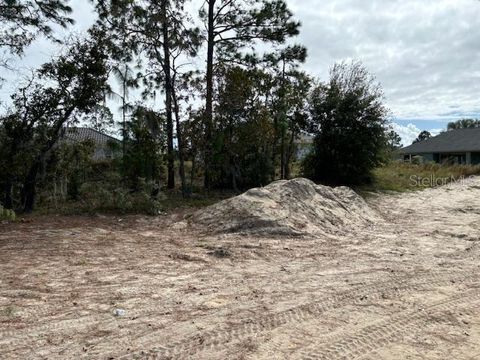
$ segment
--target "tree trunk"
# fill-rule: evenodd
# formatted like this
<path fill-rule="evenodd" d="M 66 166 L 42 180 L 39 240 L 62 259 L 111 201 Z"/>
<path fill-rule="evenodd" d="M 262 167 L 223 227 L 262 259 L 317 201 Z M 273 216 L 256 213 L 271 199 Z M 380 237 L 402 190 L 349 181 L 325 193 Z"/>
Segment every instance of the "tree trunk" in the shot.
<path fill-rule="evenodd" d="M 176 94 L 175 88 L 172 86 L 172 96 L 174 105 L 177 135 L 178 148 L 179 158 L 179 172 L 181 180 L 182 192 L 183 197 L 187 197 L 187 187 L 185 174 L 184 159 L 184 152 L 183 139 L 182 132 L 180 124 L 179 112 L 178 101 Z"/>
<path fill-rule="evenodd" d="M 233 137 L 233 124 L 231 120 L 228 125 L 228 138 L 226 144 L 226 148 L 228 152 L 228 161 L 230 169 L 231 176 L 232 182 L 232 187 L 235 192 L 238 193 L 237 178 L 237 169 L 234 157 L 235 155 L 229 150 L 232 149 Z"/>
<path fill-rule="evenodd" d="M 127 86 L 126 82 L 127 72 L 126 68 L 123 79 L 122 90 L 123 91 L 122 98 L 122 178 L 125 185 L 127 182 L 127 172 L 126 167 L 127 169 L 126 148 L 127 137 L 126 120 L 126 96 Z"/>
<path fill-rule="evenodd" d="M 32 165 L 25 179 L 23 190 L 24 212 L 27 213 L 31 213 L 34 209 L 36 194 L 36 181 L 37 175 L 41 165 L 41 159 L 36 158 Z"/>
<path fill-rule="evenodd" d="M 210 170 L 212 154 L 212 143 L 213 121 L 213 72 L 214 50 L 214 42 L 215 38 L 214 29 L 214 20 L 215 0 L 208 0 L 208 25 L 207 48 L 207 58 L 206 81 L 206 94 L 205 117 L 205 141 L 204 164 L 205 167 L 204 172 L 204 187 L 209 190 L 210 187 Z"/>
<path fill-rule="evenodd" d="M 294 142 L 296 134 L 295 131 L 291 131 L 291 135 L 289 143 L 289 145 L 286 158 L 286 166 L 285 170 L 286 174 L 286 179 L 289 179 L 291 174 L 291 170 L 290 165 L 293 154 L 294 148 Z"/>
<path fill-rule="evenodd" d="M 8 173 L 4 175 L 5 180 L 4 187 L 4 207 L 7 209 L 13 209 L 13 197 L 12 193 L 13 189 L 13 173 Z M 7 164 L 6 169 L 14 169 L 15 160 L 14 159 L 18 149 L 21 145 L 19 141 L 15 141 L 11 143 L 9 151 L 5 155 L 5 159 L 7 159 Z"/>
<path fill-rule="evenodd" d="M 285 131 L 284 126 L 282 123 L 281 138 L 281 162 L 280 166 L 281 174 L 281 178 L 282 180 L 285 179 L 285 136 Z"/>
<path fill-rule="evenodd" d="M 273 117 L 273 141 L 271 151 L 271 160 L 272 166 L 271 177 L 271 181 L 274 181 L 276 177 L 275 164 L 276 158 L 276 154 L 277 132 L 277 121 L 276 114 L 272 111 Z M 269 102 L 269 93 L 267 92 L 265 96 L 265 104 L 264 104 L 267 109 L 269 108 L 273 108 Z"/>
<path fill-rule="evenodd" d="M 285 121 L 286 114 L 285 105 L 285 75 L 286 67 L 285 60 L 283 60 L 280 78 L 281 79 L 280 88 L 278 91 L 279 101 L 279 107 L 275 113 L 274 118 L 274 141 L 272 151 L 272 156 L 274 180 L 275 180 L 275 165 L 277 154 L 277 148 L 278 140 L 280 140 L 280 180 L 285 178 Z"/>
<path fill-rule="evenodd" d="M 126 105 L 127 79 L 128 73 L 126 68 L 125 66 L 125 71 L 123 79 L 122 90 L 123 91 L 122 98 L 122 152 L 124 160 L 125 160 L 126 150 Z"/>
<path fill-rule="evenodd" d="M 170 61 L 170 41 L 169 36 L 167 8 L 169 1 L 163 0 L 161 3 L 163 34 L 164 69 L 165 83 L 164 82 L 165 94 L 166 119 L 167 133 L 167 188 L 172 190 L 175 186 L 174 163 L 173 129 L 172 108 L 172 87 Z"/>
<path fill-rule="evenodd" d="M 277 115 L 276 113 L 273 117 L 273 128 L 274 132 L 273 136 L 272 155 L 271 154 L 272 168 L 272 181 L 276 180 L 276 163 L 277 153 L 278 133 L 278 122 Z"/>
<path fill-rule="evenodd" d="M 196 156 L 196 152 L 195 149 L 192 149 L 193 156 L 192 157 L 192 163 L 190 177 L 190 187 L 193 189 L 195 173 L 196 159 L 195 161 Z"/>
<path fill-rule="evenodd" d="M 13 186 L 12 181 L 10 176 L 6 181 L 7 181 L 4 186 L 4 207 L 7 209 L 12 209 L 13 207 L 12 190 Z"/>
<path fill-rule="evenodd" d="M 34 159 L 25 179 L 22 194 L 22 200 L 25 212 L 27 213 L 32 212 L 35 204 L 37 176 L 46 155 L 52 148 L 58 140 L 64 124 L 69 118 L 75 109 L 74 106 L 67 109 L 61 119 L 60 119 L 52 126 L 53 130 L 52 134 L 50 138 L 39 151 L 39 155 Z"/>
<path fill-rule="evenodd" d="M 235 193 L 237 193 L 239 192 L 237 182 L 237 173 L 235 164 L 234 163 L 229 167 L 231 168 L 230 172 L 231 170 L 232 183 L 232 187 Z"/>
<path fill-rule="evenodd" d="M 286 115 L 285 92 L 285 60 L 283 60 L 282 72 L 281 85 L 281 119 L 280 123 L 281 129 L 281 148 L 280 153 L 281 159 L 280 169 L 281 175 L 281 179 L 285 179 L 286 174 L 285 167 L 285 149 Z"/>

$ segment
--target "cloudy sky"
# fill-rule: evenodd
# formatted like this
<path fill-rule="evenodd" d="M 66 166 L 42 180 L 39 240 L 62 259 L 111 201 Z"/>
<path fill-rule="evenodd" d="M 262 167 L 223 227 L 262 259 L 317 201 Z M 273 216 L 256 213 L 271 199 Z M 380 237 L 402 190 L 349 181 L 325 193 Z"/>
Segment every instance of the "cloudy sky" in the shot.
<path fill-rule="evenodd" d="M 291 7 L 303 24 L 301 40 L 309 48 L 309 57 L 305 68 L 325 79 L 332 63 L 344 59 L 360 59 L 383 85 L 387 103 L 394 117 L 395 127 L 406 143 L 419 131 L 425 129 L 437 132 L 453 119 L 480 116 L 480 2 L 473 0 L 319 0 L 290 0 Z"/>
<path fill-rule="evenodd" d="M 405 143 L 410 143 L 420 131 L 425 129 L 437 132 L 445 127 L 449 121 L 465 117 L 480 117 L 480 1 L 474 0 L 287 0 L 296 17 L 302 22 L 301 34 L 296 41 L 308 47 L 309 56 L 304 69 L 323 80 L 328 79 L 328 72 L 333 63 L 344 60 L 360 59 L 383 86 L 387 105 L 391 110 L 395 128 Z M 24 59 L 16 63 L 17 72 L 3 75 L 9 80 L 0 90 L 0 99 L 5 99 L 19 79 L 26 73 L 48 59 L 56 50 L 46 40 L 39 40 L 31 46 Z M 74 13 L 77 23 L 70 31 L 80 32 L 88 27 L 94 19 L 88 0 L 73 0 Z"/>

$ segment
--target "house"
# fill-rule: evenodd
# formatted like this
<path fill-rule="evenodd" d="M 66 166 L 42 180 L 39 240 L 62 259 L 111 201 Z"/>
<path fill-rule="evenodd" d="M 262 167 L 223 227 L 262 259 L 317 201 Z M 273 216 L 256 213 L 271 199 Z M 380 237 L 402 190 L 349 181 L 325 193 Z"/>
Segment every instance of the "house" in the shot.
<path fill-rule="evenodd" d="M 83 127 L 67 127 L 61 139 L 67 143 L 79 143 L 87 141 L 93 142 L 94 146 L 94 152 L 92 156 L 92 160 L 97 161 L 106 161 L 118 157 L 121 153 L 121 141 L 104 133 L 91 128 Z"/>
<path fill-rule="evenodd" d="M 475 165 L 480 164 L 480 128 L 470 128 L 466 129 L 461 129 L 446 131 L 441 133 L 437 136 L 429 138 L 425 140 L 400 149 L 398 153 L 403 160 L 410 161 L 414 158 L 421 158 L 425 162 L 430 162 L 454 164 L 468 164 Z"/>

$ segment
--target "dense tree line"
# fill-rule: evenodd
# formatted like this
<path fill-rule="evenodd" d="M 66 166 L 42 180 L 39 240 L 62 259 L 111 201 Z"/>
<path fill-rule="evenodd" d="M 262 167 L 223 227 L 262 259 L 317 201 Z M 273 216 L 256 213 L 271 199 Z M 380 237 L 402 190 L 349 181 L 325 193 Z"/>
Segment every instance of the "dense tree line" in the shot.
<path fill-rule="evenodd" d="M 480 120 L 476 119 L 472 119 L 466 118 L 465 119 L 461 119 L 453 122 L 449 122 L 447 126 L 447 130 L 452 130 L 470 128 L 476 128 L 480 127 Z"/>
<path fill-rule="evenodd" d="M 129 190 L 125 194 L 144 190 L 147 183 L 149 195 L 157 196 L 160 188 L 175 189 L 178 174 L 183 195 L 187 197 L 200 182 L 205 189 L 224 188 L 239 190 L 291 177 L 295 167 L 300 168 L 297 155 L 299 137 L 314 136 L 311 152 L 302 165 L 303 173 L 318 181 L 347 184 L 370 181 L 370 171 L 384 161 L 386 153 L 398 146 L 398 137 L 388 127 L 381 88 L 360 63 L 334 65 L 328 82 L 322 83 L 300 69 L 307 56 L 307 48 L 292 42 L 301 29 L 284 0 L 206 0 L 198 13 L 187 11 L 187 0 L 94 0 L 98 20 L 83 38 L 67 41 L 66 51 L 38 69 L 30 81 L 12 95 L 12 106 L 0 118 L 0 184 L 3 190 L 0 200 L 6 208 L 33 209 L 38 188 L 48 188 L 51 174 L 66 176 L 72 190 L 68 191 L 70 198 L 78 199 L 82 178 L 77 170 L 57 171 L 66 157 L 59 156 L 57 143 L 67 125 L 89 121 L 100 127 L 111 122 L 112 114 L 106 106 L 106 98 L 120 101 L 121 157 L 110 164 L 109 171 L 119 174 L 112 183 Z M 58 42 L 51 29 L 54 24 L 66 27 L 71 23 L 71 10 L 64 0 L 29 1 L 10 0 L 2 2 L 0 48 L 11 56 L 20 55 L 37 34 L 43 34 Z M 161 96 L 162 106 L 151 108 L 144 104 Z M 141 94 L 141 100 L 132 102 L 129 93 Z M 68 155 L 84 153 L 70 149 Z M 87 168 L 86 162 L 71 161 Z M 23 24 L 16 33 L 9 30 Z"/>

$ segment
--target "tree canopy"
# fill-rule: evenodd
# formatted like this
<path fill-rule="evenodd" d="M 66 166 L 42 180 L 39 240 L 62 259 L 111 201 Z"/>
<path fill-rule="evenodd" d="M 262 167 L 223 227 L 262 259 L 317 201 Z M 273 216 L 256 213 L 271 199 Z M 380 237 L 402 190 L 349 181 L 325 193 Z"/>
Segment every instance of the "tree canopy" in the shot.
<path fill-rule="evenodd" d="M 160 191 L 176 192 L 179 184 L 182 196 L 189 196 L 198 189 L 229 189 L 237 191 L 298 175 L 302 159 L 304 174 L 317 181 L 329 183 L 361 183 L 369 180 L 372 169 L 385 161 L 399 145 L 399 137 L 387 125 L 388 110 L 384 107 L 381 87 L 359 62 L 337 64 L 332 68 L 329 82 L 320 82 L 301 68 L 309 53 L 304 46 L 293 42 L 301 27 L 285 0 L 206 0 L 200 9 L 193 9 L 189 0 L 92 0 L 97 17 L 86 37 L 62 39 L 56 30 L 71 24 L 71 9 L 64 0 L 6 0 L 1 3 L 0 47 L 10 55 L 20 55 L 37 36 L 45 36 L 53 41 L 63 41 L 63 45 L 52 59 L 35 71 L 28 82 L 20 84 L 13 95 L 11 104 L 0 116 L 0 201 L 5 207 L 31 211 L 37 202 L 49 203 L 44 199 L 72 199 L 96 206 L 131 208 L 140 202 L 142 209 L 149 208 L 154 214 Z M 66 144 L 62 140 L 68 128 L 76 124 L 120 135 L 121 140 L 113 142 L 116 156 L 99 161 L 93 158 L 100 144 Z M 313 147 L 303 140 L 315 136 Z M 115 99 L 122 104 L 111 105 Z"/>
<path fill-rule="evenodd" d="M 36 73 L 34 78 L 25 86 L 12 96 L 13 106 L 9 113 L 1 119 L 3 134 L 2 144 L 3 148 L 1 162 L 3 170 L 0 176 L 0 181 L 3 185 L 5 203 L 7 207 L 12 206 L 12 193 L 15 180 L 22 183 L 22 196 L 21 205 L 25 211 L 32 211 L 35 199 L 37 176 L 46 157 L 53 148 L 67 123 L 75 122 L 80 115 L 88 114 L 96 110 L 110 88 L 108 84 L 109 64 L 101 34 L 94 34 L 87 39 L 75 41 L 71 48 L 50 62 L 43 65 Z"/>
<path fill-rule="evenodd" d="M 70 16 L 72 9 L 66 0 L 0 0 L 0 48 L 9 53 L 17 55 L 22 55 L 26 46 L 28 46 L 34 39 L 40 35 L 46 36 L 57 41 L 60 40 L 53 33 L 53 26 L 58 25 L 64 27 L 74 23 Z M 7 57 L 4 57 L 0 63 L 0 65 L 7 65 Z"/>
<path fill-rule="evenodd" d="M 330 80 L 326 83 L 320 83 L 314 89 L 310 97 L 311 127 L 315 135 L 314 150 L 305 160 L 303 166 L 305 175 L 319 181 L 337 184 L 357 184 L 370 181 L 372 169 L 382 163 L 383 150 L 387 143 L 386 129 L 388 110 L 382 103 L 383 95 L 381 88 L 361 63 L 355 62 L 351 64 L 344 63 L 336 64 L 330 72 Z"/>
<path fill-rule="evenodd" d="M 471 119 L 465 118 L 467 119 L 461 119 L 454 122 L 449 122 L 447 126 L 447 130 L 451 130 L 469 128 L 475 128 L 480 127 L 480 120 L 476 119 Z"/>
<path fill-rule="evenodd" d="M 414 143 L 422 142 L 423 141 L 431 137 L 432 137 L 431 133 L 428 131 L 425 130 L 421 132 L 413 142 Z"/>

